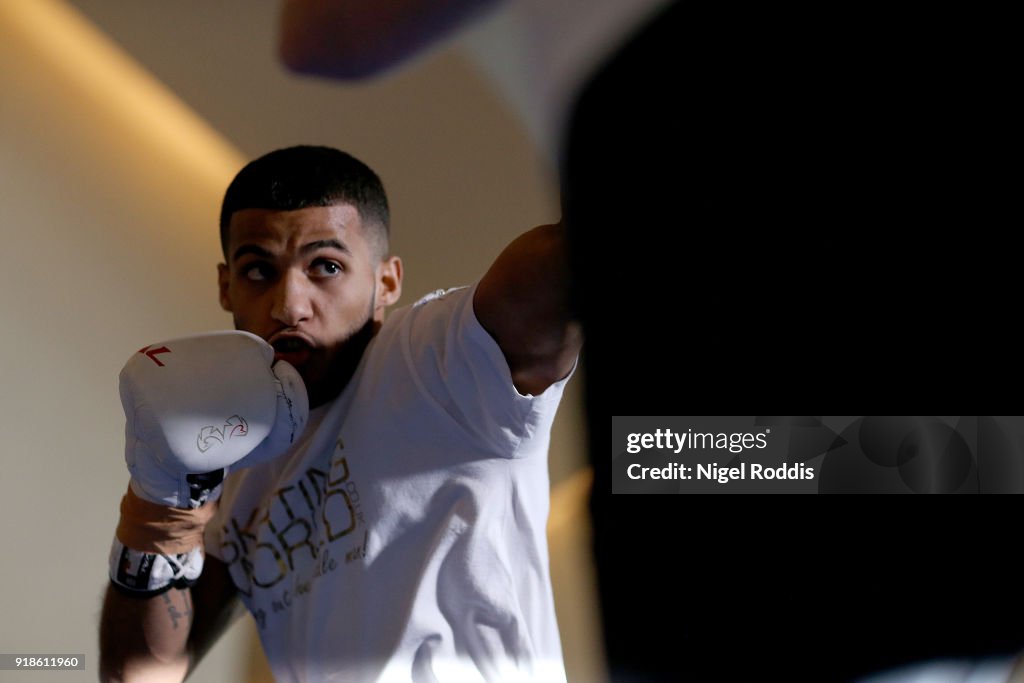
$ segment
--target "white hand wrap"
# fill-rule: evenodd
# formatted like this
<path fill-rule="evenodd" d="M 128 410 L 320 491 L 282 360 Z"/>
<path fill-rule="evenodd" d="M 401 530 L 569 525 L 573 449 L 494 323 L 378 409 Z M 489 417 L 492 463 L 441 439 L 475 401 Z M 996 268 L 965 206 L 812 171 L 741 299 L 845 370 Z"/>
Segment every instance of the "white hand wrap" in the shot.
<path fill-rule="evenodd" d="M 193 585 L 200 575 L 203 567 L 203 549 L 198 545 L 186 553 L 174 554 L 148 553 L 125 547 L 115 536 L 110 555 L 110 578 L 113 584 L 131 593 L 148 596 L 156 595 L 174 587 L 183 588 Z"/>

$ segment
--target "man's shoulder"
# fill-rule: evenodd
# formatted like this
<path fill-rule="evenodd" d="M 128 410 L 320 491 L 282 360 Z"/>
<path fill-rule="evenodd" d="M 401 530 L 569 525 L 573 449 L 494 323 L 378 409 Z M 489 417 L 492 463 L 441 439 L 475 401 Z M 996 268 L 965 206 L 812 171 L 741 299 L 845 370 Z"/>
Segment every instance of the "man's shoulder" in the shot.
<path fill-rule="evenodd" d="M 417 308 L 433 301 L 444 299 L 458 292 L 467 293 L 464 291 L 469 289 L 469 286 L 463 285 L 444 289 L 444 288 L 435 290 L 423 296 L 418 300 L 412 304 L 412 308 Z"/>
<path fill-rule="evenodd" d="M 432 329 L 437 331 L 450 325 L 460 314 L 467 296 L 471 298 L 473 287 L 466 285 L 434 290 L 422 296 L 414 302 L 391 311 L 385 319 L 382 327 L 377 336 L 382 337 L 397 334 L 403 336 L 399 330 L 403 328 L 417 337 L 417 330 L 424 332 Z"/>

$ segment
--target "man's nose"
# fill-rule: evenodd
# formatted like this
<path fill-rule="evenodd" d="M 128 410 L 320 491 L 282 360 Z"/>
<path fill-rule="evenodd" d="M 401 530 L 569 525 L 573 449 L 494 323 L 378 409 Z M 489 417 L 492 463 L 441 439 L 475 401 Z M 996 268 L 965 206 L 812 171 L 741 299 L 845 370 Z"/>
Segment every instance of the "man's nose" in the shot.
<path fill-rule="evenodd" d="M 288 326 L 295 326 L 311 317 L 312 312 L 310 284 L 303 273 L 288 269 L 281 277 L 274 292 L 273 306 L 271 314 L 274 319 Z"/>

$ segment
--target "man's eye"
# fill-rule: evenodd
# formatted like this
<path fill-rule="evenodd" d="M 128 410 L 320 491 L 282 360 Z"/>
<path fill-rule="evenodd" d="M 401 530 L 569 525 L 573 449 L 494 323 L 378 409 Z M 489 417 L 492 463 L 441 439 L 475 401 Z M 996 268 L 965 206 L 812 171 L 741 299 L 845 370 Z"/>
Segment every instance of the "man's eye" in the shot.
<path fill-rule="evenodd" d="M 245 278 L 251 281 L 262 281 L 267 280 L 270 276 L 270 269 L 266 264 L 258 263 L 253 263 L 243 268 L 242 271 Z"/>
<path fill-rule="evenodd" d="M 313 263 L 311 269 L 317 276 L 328 277 L 337 275 L 343 272 L 343 268 L 337 262 L 324 260 L 318 260 Z"/>

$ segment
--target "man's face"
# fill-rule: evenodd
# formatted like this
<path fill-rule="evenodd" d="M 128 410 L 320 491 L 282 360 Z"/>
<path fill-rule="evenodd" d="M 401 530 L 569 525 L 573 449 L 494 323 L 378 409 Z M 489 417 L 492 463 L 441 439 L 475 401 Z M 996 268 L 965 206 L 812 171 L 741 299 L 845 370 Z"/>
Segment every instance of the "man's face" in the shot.
<path fill-rule="evenodd" d="M 227 263 L 218 265 L 221 306 L 233 314 L 236 328 L 256 334 L 275 347 L 278 357 L 296 366 L 306 384 L 312 406 L 319 405 L 336 396 L 344 386 L 364 346 L 384 318 L 385 307 L 397 301 L 401 290 L 401 261 L 396 257 L 381 258 L 365 231 L 358 211 L 348 203 L 289 211 L 246 209 L 233 213 L 228 227 Z"/>

